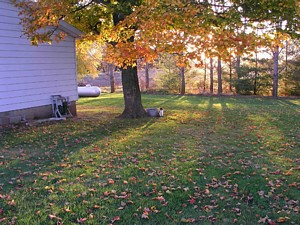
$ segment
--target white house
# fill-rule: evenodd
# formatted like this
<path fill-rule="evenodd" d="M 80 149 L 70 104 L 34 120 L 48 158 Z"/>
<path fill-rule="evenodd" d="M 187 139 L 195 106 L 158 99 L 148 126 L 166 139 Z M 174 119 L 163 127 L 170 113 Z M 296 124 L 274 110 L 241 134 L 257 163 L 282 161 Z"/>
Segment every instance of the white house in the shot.
<path fill-rule="evenodd" d="M 9 0 L 0 0 L 0 124 L 19 122 L 23 117 L 28 120 L 38 118 L 44 118 L 52 116 L 52 104 L 51 95 L 60 95 L 69 98 L 70 104 L 70 110 L 72 114 L 76 114 L 76 101 L 78 100 L 77 85 L 75 39 L 82 33 L 72 26 L 62 20 L 59 29 L 65 32 L 67 36 L 65 40 L 58 43 L 53 42 L 52 45 L 46 44 L 42 44 L 37 47 L 31 45 L 29 40 L 22 34 L 22 25 L 19 24 L 18 9 L 13 6 Z"/>

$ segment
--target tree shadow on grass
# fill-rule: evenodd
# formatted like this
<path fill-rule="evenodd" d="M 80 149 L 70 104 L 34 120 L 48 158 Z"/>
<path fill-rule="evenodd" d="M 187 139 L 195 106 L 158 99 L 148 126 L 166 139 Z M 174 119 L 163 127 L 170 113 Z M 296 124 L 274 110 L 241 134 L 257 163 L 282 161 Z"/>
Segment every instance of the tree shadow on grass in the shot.
<path fill-rule="evenodd" d="M 192 96 L 174 95 L 155 95 L 155 97 L 154 97 L 150 95 L 143 95 L 143 105 L 147 108 L 157 107 L 158 108 L 162 107 L 164 109 L 169 110 L 167 111 L 174 110 L 180 110 L 195 109 L 200 108 L 207 103 L 208 99 L 196 96 Z"/>
<path fill-rule="evenodd" d="M 296 107 L 294 108 L 300 110 L 300 99 L 298 98 L 299 99 L 295 98 L 281 98 L 277 99 L 277 100 L 280 104 L 292 107 Z M 293 101 L 298 101 L 298 104 L 297 104 Z"/>
<path fill-rule="evenodd" d="M 232 99 L 228 102 L 222 99 L 195 97 L 173 96 L 165 98 L 155 97 L 154 101 L 167 103 L 171 113 L 162 118 L 147 118 L 136 120 L 116 120 L 115 115 L 102 110 L 99 112 L 92 110 L 88 112 L 88 116 L 57 123 L 21 129 L 6 134 L 0 147 L 6 151 L 2 155 L 7 156 L 13 153 L 14 164 L 1 165 L 5 170 L 5 180 L 0 176 L 1 182 L 13 182 L 4 186 L 0 194 L 7 193 L 16 199 L 16 207 L 4 206 L 4 210 L 8 210 L 7 217 L 17 217 L 19 224 L 34 224 L 24 220 L 25 218 L 45 224 L 55 224 L 56 220 L 50 221 L 49 214 L 59 217 L 66 223 L 77 223 L 78 219 L 88 217 L 92 214 L 94 221 L 90 218 L 89 224 L 108 224 L 116 214 L 122 218 L 121 223 L 157 224 L 163 223 L 178 224 L 165 218 L 165 212 L 178 219 L 189 216 L 192 210 L 178 214 L 182 207 L 182 203 L 186 204 L 190 194 L 193 195 L 195 184 L 189 181 L 190 175 L 198 185 L 204 188 L 213 175 L 220 180 L 223 175 L 239 184 L 239 196 L 244 195 L 243 186 L 258 198 L 257 190 L 268 190 L 266 179 L 258 174 L 267 174 L 265 170 L 255 165 L 267 164 L 262 167 L 270 166 L 270 172 L 275 171 L 275 167 L 268 161 L 268 157 L 261 153 L 266 150 L 260 148 L 265 140 L 256 136 L 259 126 L 253 118 L 257 115 L 263 117 L 258 110 L 251 112 L 252 106 L 261 105 L 255 102 L 250 106 L 240 101 L 234 107 L 230 104 L 236 100 Z M 153 199 L 158 192 L 151 193 L 160 189 L 160 185 L 189 187 L 191 192 L 176 190 L 179 199 L 176 205 L 170 202 L 175 200 L 173 190 L 170 195 L 164 194 L 171 207 L 161 207 L 161 203 Z M 144 206 L 149 207 L 157 203 L 162 213 L 155 215 L 151 214 L 150 220 L 141 220 Z M 238 203 L 242 205 L 242 210 L 249 210 L 249 205 L 239 199 L 233 200 L 229 192 L 225 201 L 235 207 Z M 189 175 L 189 169 L 203 167 L 208 180 L 200 179 L 201 175 L 195 171 Z M 202 197 L 200 206 L 211 204 L 212 197 Z M 228 140 L 228 134 L 236 129 L 238 131 Z M 219 185 L 215 191 L 222 193 L 223 185 Z M 194 210 L 195 216 L 199 216 L 199 210 Z M 268 197 L 265 204 L 268 210 L 269 199 Z M 269 108 L 267 107 L 262 111 L 268 113 Z M 128 196 L 132 203 L 125 202 Z M 255 202 L 252 209 L 260 205 Z M 215 196 L 218 200 L 224 194 Z M 252 154 L 255 146 L 256 154 Z M 246 172 L 245 176 L 239 171 Z M 176 175 L 172 179 L 173 171 Z M 125 209 L 118 209 L 121 205 Z M 198 105 L 204 104 L 205 108 Z M 264 210 L 262 216 L 266 215 Z M 132 216 L 138 214 L 137 218 Z"/>
<path fill-rule="evenodd" d="M 103 146 L 107 145 L 111 137 L 115 135 L 126 136 L 127 131 L 138 129 L 145 125 L 155 123 L 155 119 L 151 118 L 146 118 L 137 120 L 129 119 L 118 119 L 108 114 L 101 118 L 76 118 L 65 121 L 52 123 L 46 123 L 31 127 L 21 127 L 7 131 L 1 135 L 0 152 L 0 194 L 8 193 L 12 190 L 21 189 L 26 185 L 33 183 L 37 175 L 45 173 L 52 170 L 59 165 L 63 158 L 69 157 L 81 151 L 94 145 Z"/>

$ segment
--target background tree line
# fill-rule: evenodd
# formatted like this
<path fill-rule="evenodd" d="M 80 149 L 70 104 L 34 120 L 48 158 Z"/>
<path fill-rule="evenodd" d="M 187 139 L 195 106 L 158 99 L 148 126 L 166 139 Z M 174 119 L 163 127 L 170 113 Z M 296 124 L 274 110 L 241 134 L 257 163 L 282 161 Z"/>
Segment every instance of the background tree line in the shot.
<path fill-rule="evenodd" d="M 268 96 L 272 95 L 272 90 L 274 66 L 274 59 L 272 53 L 269 49 L 265 48 L 243 57 L 233 57 L 228 61 L 221 62 L 217 59 L 203 59 L 203 64 L 197 66 L 197 62 L 190 61 L 189 65 L 184 69 L 177 65 L 176 54 L 161 54 L 159 58 L 153 63 L 146 63 L 139 60 L 139 70 L 144 72 L 139 74 L 140 86 L 143 91 L 177 94 L 229 94 L 252 95 L 261 95 Z M 280 96 L 300 96 L 300 48 L 299 41 L 294 40 L 290 42 L 286 41 L 282 46 L 279 53 L 279 90 L 278 92 Z M 101 71 L 102 76 L 107 76 L 111 83 L 110 88 L 111 92 L 114 92 L 116 88 L 114 82 L 114 72 L 117 68 L 111 64 L 106 63 L 102 60 L 101 51 L 91 55 L 88 51 L 84 54 L 78 54 L 78 59 L 79 81 L 84 76 L 88 74 L 93 77 L 97 77 Z M 218 73 L 221 78 L 222 92 L 218 93 Z M 149 76 L 149 70 L 156 74 L 154 79 Z"/>

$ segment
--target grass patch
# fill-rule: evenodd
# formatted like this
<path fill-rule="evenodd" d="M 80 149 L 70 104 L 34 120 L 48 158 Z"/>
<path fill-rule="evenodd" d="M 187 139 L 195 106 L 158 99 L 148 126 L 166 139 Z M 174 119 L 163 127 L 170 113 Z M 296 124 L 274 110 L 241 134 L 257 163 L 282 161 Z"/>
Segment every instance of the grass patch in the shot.
<path fill-rule="evenodd" d="M 78 117 L 61 122 L 47 123 L 35 126 L 14 128 L 0 132 L 0 224 L 183 224 L 187 223 L 202 224 L 256 224 L 260 223 L 269 224 L 281 223 L 297 225 L 300 220 L 299 210 L 300 188 L 300 99 L 243 98 L 183 96 L 143 95 L 144 108 L 163 107 L 165 111 L 164 118 L 147 118 L 136 120 L 115 118 L 123 111 L 123 96 L 119 94 L 104 94 L 97 98 L 81 98 L 78 103 Z"/>

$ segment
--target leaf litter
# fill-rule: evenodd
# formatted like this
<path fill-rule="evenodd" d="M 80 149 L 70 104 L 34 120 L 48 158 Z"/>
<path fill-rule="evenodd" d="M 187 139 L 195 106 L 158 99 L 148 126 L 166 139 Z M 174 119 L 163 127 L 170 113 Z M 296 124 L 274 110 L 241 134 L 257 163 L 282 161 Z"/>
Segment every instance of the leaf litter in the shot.
<path fill-rule="evenodd" d="M 218 116 L 206 120 L 207 111 L 203 111 L 203 117 L 187 114 L 173 113 L 171 121 L 166 117 L 161 121 L 150 120 L 151 128 L 145 135 L 141 129 L 127 121 L 114 121 L 113 127 L 107 128 L 104 121 L 100 121 L 96 128 L 91 129 L 91 125 L 96 122 L 80 121 L 75 125 L 67 121 L 59 135 L 55 132 L 63 127 L 58 124 L 50 124 L 43 127 L 32 127 L 23 132 L 19 130 L 14 131 L 20 140 L 6 139 L 0 159 L 1 170 L 0 221 L 5 224 L 12 224 L 29 215 L 43 221 L 50 221 L 56 223 L 92 224 L 100 220 L 105 224 L 124 224 L 128 221 L 139 224 L 145 223 L 152 224 L 163 219 L 173 224 L 184 223 L 207 223 L 224 224 L 245 223 L 252 220 L 254 224 L 275 224 L 279 223 L 296 224 L 299 214 L 299 153 L 294 158 L 290 155 L 299 144 L 295 140 L 288 146 L 289 141 L 282 139 L 275 140 L 260 132 L 261 128 L 267 132 L 270 127 L 261 123 L 257 125 L 255 120 L 243 121 L 239 124 L 228 115 L 220 111 Z M 40 202 L 38 212 L 30 209 L 35 202 Z M 166 130 L 173 130 L 173 139 Z M 100 128 L 101 126 L 106 128 L 103 134 Z M 73 132 L 75 127 L 79 133 Z M 253 118 L 255 113 L 249 113 Z M 276 151 L 277 148 L 285 150 Z M 28 206 L 23 205 L 24 200 Z M 79 136 L 86 133 L 85 137 Z M 284 160 L 282 165 L 279 160 Z"/>

